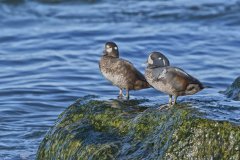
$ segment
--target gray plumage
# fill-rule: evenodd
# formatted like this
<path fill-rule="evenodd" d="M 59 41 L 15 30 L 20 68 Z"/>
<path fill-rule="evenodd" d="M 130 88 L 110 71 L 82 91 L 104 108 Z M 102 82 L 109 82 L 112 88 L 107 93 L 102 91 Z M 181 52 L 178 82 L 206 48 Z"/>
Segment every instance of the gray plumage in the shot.
<path fill-rule="evenodd" d="M 120 90 L 119 94 L 119 98 L 123 98 L 122 90 L 126 88 L 126 96 L 128 100 L 129 98 L 129 90 L 137 90 L 147 88 L 151 87 L 150 86 L 143 75 L 134 67 L 132 63 L 126 60 L 119 58 L 119 53 L 117 45 L 113 42 L 108 42 L 105 44 L 105 48 L 104 53 L 99 63 L 99 67 L 101 72 L 106 79 L 110 81 L 113 85 L 117 86 Z"/>
<path fill-rule="evenodd" d="M 149 84 L 156 89 L 169 95 L 169 105 L 171 105 L 172 103 L 172 96 L 174 96 L 174 100 L 173 104 L 175 104 L 178 96 L 191 95 L 196 93 L 204 88 L 200 81 L 195 78 L 187 73 L 183 70 L 179 68 L 170 66 L 170 64 L 167 58 L 162 54 L 158 52 L 154 52 L 149 55 L 148 60 L 148 65 L 145 71 L 145 77 Z M 162 62 L 165 61 L 165 63 Z"/>

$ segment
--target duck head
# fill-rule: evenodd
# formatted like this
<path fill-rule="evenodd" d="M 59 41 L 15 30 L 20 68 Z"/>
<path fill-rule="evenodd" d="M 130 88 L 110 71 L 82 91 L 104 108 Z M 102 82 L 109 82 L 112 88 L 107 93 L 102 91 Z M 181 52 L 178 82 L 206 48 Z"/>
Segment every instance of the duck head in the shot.
<path fill-rule="evenodd" d="M 119 58 L 119 54 L 118 47 L 114 42 L 106 42 L 104 52 L 103 51 L 104 56 L 107 56 L 115 58 Z"/>
<path fill-rule="evenodd" d="M 149 67 L 162 67 L 169 66 L 170 64 L 170 63 L 166 56 L 159 52 L 153 52 L 148 56 L 147 65 Z"/>

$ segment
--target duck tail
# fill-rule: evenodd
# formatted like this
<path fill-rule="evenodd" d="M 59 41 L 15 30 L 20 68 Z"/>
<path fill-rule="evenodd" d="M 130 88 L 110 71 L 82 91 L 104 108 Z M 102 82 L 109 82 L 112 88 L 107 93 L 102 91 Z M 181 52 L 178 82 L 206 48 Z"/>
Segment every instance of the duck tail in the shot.
<path fill-rule="evenodd" d="M 202 83 L 202 87 L 201 85 L 202 89 L 210 88 L 214 88 L 214 87 L 207 85 L 203 85 Z"/>

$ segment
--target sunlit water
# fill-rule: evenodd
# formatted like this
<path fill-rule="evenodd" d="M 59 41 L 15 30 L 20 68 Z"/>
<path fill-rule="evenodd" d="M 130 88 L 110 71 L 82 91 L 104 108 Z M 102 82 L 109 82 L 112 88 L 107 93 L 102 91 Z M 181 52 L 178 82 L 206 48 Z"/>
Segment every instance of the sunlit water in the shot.
<path fill-rule="evenodd" d="M 206 85 L 213 87 L 205 90 L 193 96 L 179 98 L 180 102 L 189 103 L 200 111 L 206 113 L 206 117 L 211 119 L 224 120 L 240 124 L 240 102 L 233 101 L 218 93 L 232 83 L 235 78 L 240 75 L 240 54 L 239 50 L 240 38 L 240 2 L 236 0 L 221 0 L 217 2 L 212 0 L 197 1 L 185 0 L 180 1 L 168 0 L 163 1 L 129 0 L 114 1 L 110 0 L 93 1 L 75 0 L 63 2 L 46 0 L 39 1 L 17 0 L 0 0 L 0 117 L 0 159 L 34 159 L 39 144 L 47 131 L 54 123 L 58 115 L 69 105 L 81 96 L 90 95 L 97 95 L 101 99 L 117 98 L 118 89 L 114 87 L 102 77 L 98 69 L 98 63 L 105 41 L 114 40 L 119 46 L 121 57 L 130 60 L 142 73 L 144 69 L 143 64 L 146 60 L 148 53 L 154 50 L 165 53 L 172 65 L 182 68 L 200 80 Z M 151 89 L 131 93 L 131 98 L 148 98 L 152 104 L 159 105 L 167 102 L 168 96 Z"/>

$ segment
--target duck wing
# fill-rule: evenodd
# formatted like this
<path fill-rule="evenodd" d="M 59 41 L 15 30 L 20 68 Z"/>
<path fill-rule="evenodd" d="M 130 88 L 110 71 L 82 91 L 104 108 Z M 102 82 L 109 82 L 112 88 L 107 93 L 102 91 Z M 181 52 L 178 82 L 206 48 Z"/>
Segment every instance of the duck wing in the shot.
<path fill-rule="evenodd" d="M 156 68 L 155 71 L 153 73 L 154 80 L 164 82 L 162 83 L 170 85 L 176 92 L 182 92 L 187 90 L 189 89 L 187 88 L 192 89 L 191 86 L 199 85 L 202 86 L 202 84 L 195 78 L 183 70 L 179 68 L 175 67 L 171 67 L 170 66 L 166 67 L 162 67 L 157 70 Z"/>
<path fill-rule="evenodd" d="M 151 87 L 147 81 L 146 80 L 144 76 L 141 72 L 136 69 L 132 63 L 128 61 L 123 59 L 119 59 L 119 65 L 123 67 L 121 68 L 122 72 L 125 72 L 125 74 L 128 79 L 129 83 L 131 83 L 132 88 L 136 90 L 140 89 L 147 88 Z"/>

